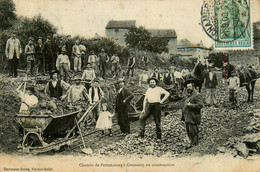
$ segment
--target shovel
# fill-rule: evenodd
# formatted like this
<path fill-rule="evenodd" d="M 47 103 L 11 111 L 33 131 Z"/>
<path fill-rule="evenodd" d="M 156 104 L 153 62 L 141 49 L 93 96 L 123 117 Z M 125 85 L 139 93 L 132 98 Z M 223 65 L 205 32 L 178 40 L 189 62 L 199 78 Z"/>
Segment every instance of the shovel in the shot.
<path fill-rule="evenodd" d="M 92 154 L 93 152 L 91 148 L 86 148 L 85 142 L 80 128 L 77 120 L 75 118 L 76 124 L 77 125 L 80 135 L 83 145 L 83 149 L 80 150 L 86 154 Z"/>

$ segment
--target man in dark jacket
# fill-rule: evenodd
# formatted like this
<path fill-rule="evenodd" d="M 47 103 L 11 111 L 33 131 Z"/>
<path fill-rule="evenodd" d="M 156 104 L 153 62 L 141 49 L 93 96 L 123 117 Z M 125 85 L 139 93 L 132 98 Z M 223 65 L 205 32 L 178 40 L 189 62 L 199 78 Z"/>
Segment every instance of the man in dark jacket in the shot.
<path fill-rule="evenodd" d="M 115 112 L 117 114 L 118 120 L 118 124 L 120 127 L 121 132 L 122 130 L 123 135 L 131 133 L 130 132 L 130 124 L 128 114 L 130 103 L 130 102 L 133 98 L 133 94 L 130 93 L 125 87 L 125 83 L 124 79 L 119 79 L 118 82 L 119 86 L 119 90 L 116 97 Z"/>
<path fill-rule="evenodd" d="M 201 110 L 203 106 L 203 99 L 199 92 L 195 89 L 194 83 L 195 82 L 191 80 L 187 80 L 184 84 L 184 86 L 187 86 L 187 97 L 184 103 L 184 105 L 182 111 L 182 118 L 181 120 L 185 122 L 185 124 L 188 136 L 191 143 L 189 147 L 185 148 L 187 149 L 198 144 L 199 143 L 199 139 L 198 135 L 199 131 L 199 127 L 198 127 L 201 121 Z"/>
<path fill-rule="evenodd" d="M 205 81 L 206 95 L 206 105 L 207 105 L 211 106 L 212 104 L 216 106 L 217 106 L 217 102 L 215 93 L 216 91 L 216 87 L 218 84 L 217 78 L 215 73 L 213 71 L 212 66 L 207 73 L 205 77 Z"/>
<path fill-rule="evenodd" d="M 44 44 L 43 48 L 45 61 L 45 72 L 49 71 L 47 72 L 50 74 L 52 70 L 52 58 L 53 56 L 51 44 L 51 37 L 49 36 L 47 36 L 46 41 Z"/>
<path fill-rule="evenodd" d="M 42 37 L 38 37 L 38 41 L 36 46 L 35 46 L 36 62 L 37 69 L 35 70 L 37 70 L 37 74 L 41 73 L 43 76 L 45 73 L 45 65 L 44 46 L 42 41 Z"/>

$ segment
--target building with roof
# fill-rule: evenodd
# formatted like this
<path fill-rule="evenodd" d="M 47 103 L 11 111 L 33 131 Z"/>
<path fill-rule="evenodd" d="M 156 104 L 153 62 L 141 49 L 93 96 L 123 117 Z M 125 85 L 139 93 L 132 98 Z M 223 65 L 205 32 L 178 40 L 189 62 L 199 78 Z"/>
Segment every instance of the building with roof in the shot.
<path fill-rule="evenodd" d="M 177 35 L 175 30 L 173 29 L 148 29 L 149 33 L 150 32 L 152 37 L 159 38 L 164 38 L 169 40 L 168 45 L 169 52 L 167 53 L 172 54 L 177 54 Z"/>
<path fill-rule="evenodd" d="M 183 59 L 192 59 L 199 60 L 203 63 L 208 64 L 208 57 L 211 51 L 211 49 L 204 46 L 203 45 L 202 41 L 201 40 L 199 44 L 189 44 L 188 46 L 182 45 L 178 45 L 177 49 L 178 53 L 181 57 Z"/>
<path fill-rule="evenodd" d="M 105 28 L 106 30 L 106 37 L 112 40 L 120 45 L 125 46 L 126 46 L 125 37 L 124 38 L 125 35 L 129 30 L 132 26 L 136 26 L 136 21 L 134 20 L 124 20 L 118 21 L 114 20 L 110 20 Z M 171 54 L 176 54 L 177 52 L 177 35 L 174 29 L 148 29 L 149 33 L 150 32 L 152 37 L 164 38 L 169 39 L 168 47 L 170 55 Z"/>
<path fill-rule="evenodd" d="M 134 20 L 126 20 L 120 21 L 110 20 L 105 28 L 106 32 L 106 37 L 114 41 L 114 42 L 120 44 L 118 45 L 126 46 L 125 38 L 124 36 L 132 26 L 136 26 L 136 21 Z"/>

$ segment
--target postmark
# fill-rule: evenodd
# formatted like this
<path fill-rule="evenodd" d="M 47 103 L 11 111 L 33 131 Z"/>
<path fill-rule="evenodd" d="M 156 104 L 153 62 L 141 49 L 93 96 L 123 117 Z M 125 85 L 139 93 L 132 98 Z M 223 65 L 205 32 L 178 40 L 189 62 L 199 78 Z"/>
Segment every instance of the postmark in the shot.
<path fill-rule="evenodd" d="M 210 38 L 214 40 L 215 46 L 214 44 L 215 49 L 252 49 L 253 45 L 252 36 L 251 10 L 250 6 L 251 0 L 210 0 L 208 1 L 204 1 L 201 10 L 201 24 L 205 32 Z"/>

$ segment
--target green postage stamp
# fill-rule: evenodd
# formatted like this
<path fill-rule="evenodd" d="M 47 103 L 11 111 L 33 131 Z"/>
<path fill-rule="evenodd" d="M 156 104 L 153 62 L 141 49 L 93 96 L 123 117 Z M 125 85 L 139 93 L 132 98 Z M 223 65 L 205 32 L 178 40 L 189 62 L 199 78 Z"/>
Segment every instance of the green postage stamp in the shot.
<path fill-rule="evenodd" d="M 251 0 L 212 0 L 210 1 L 204 1 L 203 5 L 201 9 L 201 24 L 203 28 L 207 35 L 213 39 L 215 44 L 214 49 L 253 49 L 253 44 L 251 14 Z"/>

